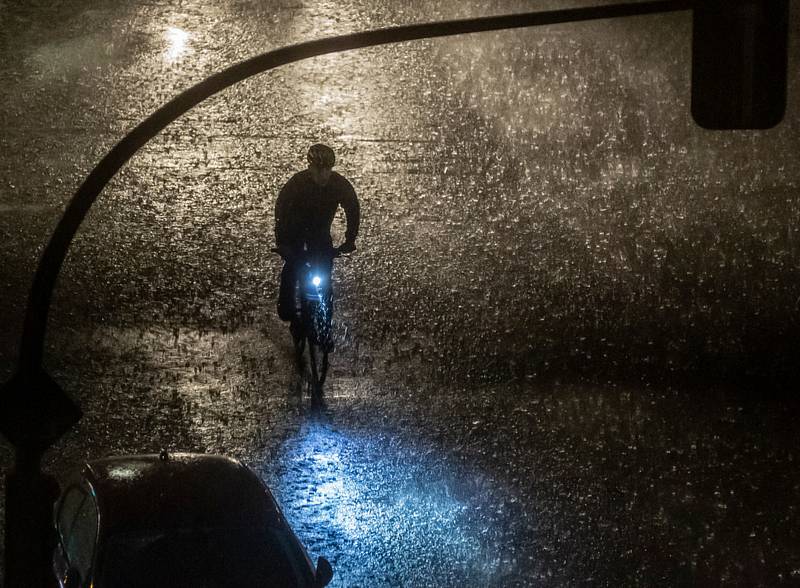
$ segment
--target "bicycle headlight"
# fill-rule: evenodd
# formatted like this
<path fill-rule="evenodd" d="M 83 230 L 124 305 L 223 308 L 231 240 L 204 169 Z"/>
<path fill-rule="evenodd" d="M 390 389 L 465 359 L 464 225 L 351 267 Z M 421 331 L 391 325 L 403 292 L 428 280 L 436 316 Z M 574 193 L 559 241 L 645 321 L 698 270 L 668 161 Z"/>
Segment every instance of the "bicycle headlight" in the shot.
<path fill-rule="evenodd" d="M 311 280 L 313 285 L 317 287 L 321 284 L 322 280 L 320 276 L 316 275 L 314 275 Z"/>

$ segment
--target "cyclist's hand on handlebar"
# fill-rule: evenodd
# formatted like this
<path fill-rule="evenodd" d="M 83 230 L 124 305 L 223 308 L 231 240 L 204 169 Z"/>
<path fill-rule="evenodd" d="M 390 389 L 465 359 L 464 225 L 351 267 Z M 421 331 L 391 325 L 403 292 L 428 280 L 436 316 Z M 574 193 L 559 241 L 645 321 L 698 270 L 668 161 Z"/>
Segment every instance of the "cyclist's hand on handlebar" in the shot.
<path fill-rule="evenodd" d="M 341 254 L 346 254 L 354 252 L 356 249 L 355 242 L 345 242 L 337 248 L 337 252 Z"/>
<path fill-rule="evenodd" d="M 291 259 L 291 254 L 290 249 L 284 246 L 277 246 L 279 247 L 274 247 L 270 250 L 279 255 L 285 260 Z"/>

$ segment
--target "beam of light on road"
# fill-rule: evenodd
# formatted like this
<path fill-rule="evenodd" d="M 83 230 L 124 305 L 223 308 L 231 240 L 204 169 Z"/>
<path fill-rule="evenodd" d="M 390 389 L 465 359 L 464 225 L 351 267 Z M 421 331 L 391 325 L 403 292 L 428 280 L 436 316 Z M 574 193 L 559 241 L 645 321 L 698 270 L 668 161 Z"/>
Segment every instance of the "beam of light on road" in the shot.
<path fill-rule="evenodd" d="M 496 575 L 499 561 L 496 548 L 485 541 L 485 529 L 475 523 L 471 504 L 452 495 L 452 482 L 430 474 L 430 467 L 409 447 L 387 447 L 385 438 L 379 442 L 367 437 L 345 435 L 322 423 L 307 423 L 286 446 L 278 479 L 269 482 L 288 520 L 308 549 L 313 559 L 320 555 L 329 557 L 338 571 L 332 585 L 351 585 L 369 577 L 372 585 L 394 585 L 401 580 L 413 585 L 427 573 L 449 574 L 458 569 L 484 584 Z M 387 562 L 391 562 L 391 572 L 386 571 Z"/>
<path fill-rule="evenodd" d="M 163 54 L 165 62 L 171 63 L 176 61 L 187 52 L 187 44 L 190 34 L 185 30 L 175 27 L 169 27 L 164 34 L 164 38 L 167 44 L 167 47 Z"/>

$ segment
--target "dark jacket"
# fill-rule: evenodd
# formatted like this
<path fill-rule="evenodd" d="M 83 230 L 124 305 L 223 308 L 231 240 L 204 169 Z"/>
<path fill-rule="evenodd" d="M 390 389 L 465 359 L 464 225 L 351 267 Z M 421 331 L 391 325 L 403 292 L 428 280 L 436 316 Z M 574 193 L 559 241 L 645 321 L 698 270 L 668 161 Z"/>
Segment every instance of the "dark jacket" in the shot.
<path fill-rule="evenodd" d="M 340 205 L 345 212 L 347 223 L 345 241 L 354 243 L 359 229 L 360 217 L 360 206 L 353 187 L 348 180 L 336 172 L 332 172 L 328 182 L 324 187 L 315 184 L 310 171 L 306 169 L 295 174 L 284 186 L 279 193 L 275 207 L 275 234 L 277 247 L 297 248 L 306 243 L 311 248 L 326 248 L 332 245 L 330 230 L 337 209 Z"/>

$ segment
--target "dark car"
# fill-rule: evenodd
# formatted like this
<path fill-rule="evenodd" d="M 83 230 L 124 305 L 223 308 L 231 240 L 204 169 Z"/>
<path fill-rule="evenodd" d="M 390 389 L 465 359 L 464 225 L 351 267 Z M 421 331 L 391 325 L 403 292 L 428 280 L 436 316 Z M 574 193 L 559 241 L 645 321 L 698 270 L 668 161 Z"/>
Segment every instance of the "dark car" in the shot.
<path fill-rule="evenodd" d="M 325 586 L 333 576 L 330 564 L 321 557 L 315 570 L 303 547 L 290 528 L 269 490 L 253 472 L 236 460 L 220 456 L 179 453 L 113 457 L 86 463 L 65 487 L 55 507 L 55 522 L 58 543 L 54 555 L 54 570 L 62 586 L 106 588 L 131 587 L 316 587 Z"/>

